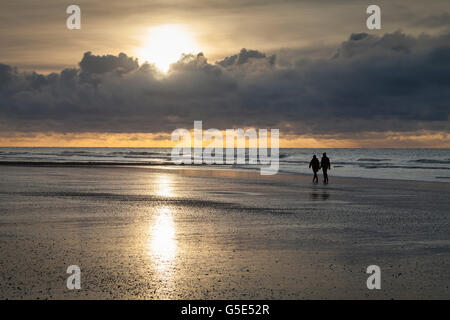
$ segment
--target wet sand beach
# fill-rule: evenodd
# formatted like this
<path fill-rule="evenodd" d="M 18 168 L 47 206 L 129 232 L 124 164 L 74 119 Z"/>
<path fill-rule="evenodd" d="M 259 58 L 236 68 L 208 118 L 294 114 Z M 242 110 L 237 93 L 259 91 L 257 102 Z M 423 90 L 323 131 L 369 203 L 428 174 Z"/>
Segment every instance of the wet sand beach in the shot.
<path fill-rule="evenodd" d="M 334 177 L 330 171 L 330 185 L 311 184 L 312 176 L 281 174 L 269 177 L 260 176 L 259 172 L 231 170 L 185 169 L 177 167 L 75 166 L 0 166 L 0 299 L 325 299 L 450 299 L 450 183 L 441 183 Z M 381 290 L 368 290 L 366 286 L 366 267 L 375 264 L 381 267 Z M 67 269 L 71 264 L 81 267 L 81 290 L 66 289 Z"/>

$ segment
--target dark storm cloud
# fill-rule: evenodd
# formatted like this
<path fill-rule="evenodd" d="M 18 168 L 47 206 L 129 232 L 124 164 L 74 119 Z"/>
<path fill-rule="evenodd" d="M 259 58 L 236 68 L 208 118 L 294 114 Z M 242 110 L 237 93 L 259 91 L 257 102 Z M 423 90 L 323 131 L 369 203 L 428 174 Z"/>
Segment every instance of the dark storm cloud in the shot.
<path fill-rule="evenodd" d="M 80 79 L 87 81 L 91 81 L 94 83 L 101 82 L 101 78 L 97 77 L 100 75 L 105 75 L 103 74 L 114 72 L 118 74 L 124 74 L 138 69 L 139 65 L 137 59 L 130 57 L 123 53 L 121 53 L 117 56 L 111 55 L 95 56 L 90 52 L 86 52 L 83 57 L 79 64 L 80 68 Z"/>
<path fill-rule="evenodd" d="M 123 53 L 121 53 L 117 56 L 111 55 L 95 56 L 90 52 L 86 52 L 83 57 L 79 65 L 82 73 L 86 73 L 101 74 L 109 72 L 116 71 L 126 73 L 135 70 L 139 67 L 137 60 L 130 57 Z"/>
<path fill-rule="evenodd" d="M 246 50 L 244 47 L 239 54 L 234 55 L 227 57 L 221 61 L 217 62 L 217 64 L 223 67 L 227 67 L 236 66 L 242 65 L 251 61 L 257 61 L 262 60 L 270 64 L 270 65 L 274 65 L 275 61 L 275 55 L 267 57 L 265 53 L 260 52 L 256 50 Z"/>
<path fill-rule="evenodd" d="M 0 64 L 0 89 L 2 88 L 2 84 L 4 86 L 8 84 L 11 81 L 12 77 L 12 68 L 9 66 L 4 64 Z"/>
<path fill-rule="evenodd" d="M 77 68 L 50 74 L 24 73 L 8 65 L 0 65 L 0 131 L 111 132 L 170 132 L 179 127 L 192 128 L 194 120 L 203 120 L 205 128 L 226 128 L 252 126 L 280 128 L 282 133 L 344 135 L 355 138 L 355 133 L 370 132 L 429 130 L 449 131 L 450 105 L 450 35 L 414 37 L 398 32 L 378 36 L 361 33 L 352 35 L 336 49 L 335 54 L 328 58 L 314 59 L 290 52 L 286 57 L 267 56 L 262 52 L 244 49 L 238 54 L 214 64 L 208 62 L 203 54 L 185 56 L 173 65 L 169 74 L 163 76 L 150 64 L 138 65 L 136 60 L 124 54 L 100 56 L 87 52 Z M 283 61 L 282 65 L 276 64 L 279 58 Z"/>

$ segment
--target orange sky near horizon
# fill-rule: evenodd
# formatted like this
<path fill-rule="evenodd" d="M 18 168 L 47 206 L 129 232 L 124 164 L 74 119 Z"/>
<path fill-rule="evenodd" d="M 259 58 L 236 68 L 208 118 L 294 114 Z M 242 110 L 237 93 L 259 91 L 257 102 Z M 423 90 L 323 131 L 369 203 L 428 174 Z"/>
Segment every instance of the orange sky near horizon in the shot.
<path fill-rule="evenodd" d="M 0 137 L 0 147 L 116 147 L 129 148 L 174 147 L 177 143 L 170 140 L 170 134 L 164 133 L 153 134 L 151 133 L 68 133 L 64 134 L 60 133 L 20 133 L 13 135 Z M 297 136 L 280 134 L 279 144 L 280 148 L 450 148 L 450 140 L 447 133 L 443 132 L 418 132 L 401 134 L 396 132 L 382 133 L 368 133 L 358 139 L 341 138 L 319 137 L 313 137 L 306 135 Z M 208 145 L 210 141 L 204 142 L 203 145 Z"/>

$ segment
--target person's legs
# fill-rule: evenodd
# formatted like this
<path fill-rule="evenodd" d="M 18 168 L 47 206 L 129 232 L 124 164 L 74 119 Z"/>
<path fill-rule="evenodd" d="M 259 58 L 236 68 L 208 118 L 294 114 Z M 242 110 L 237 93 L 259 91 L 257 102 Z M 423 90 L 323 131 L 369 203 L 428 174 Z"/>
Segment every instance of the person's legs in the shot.
<path fill-rule="evenodd" d="M 327 170 L 323 170 L 324 182 L 326 184 L 328 184 L 328 181 Z"/>
<path fill-rule="evenodd" d="M 317 171 L 314 171 L 313 183 L 317 183 L 318 181 Z"/>

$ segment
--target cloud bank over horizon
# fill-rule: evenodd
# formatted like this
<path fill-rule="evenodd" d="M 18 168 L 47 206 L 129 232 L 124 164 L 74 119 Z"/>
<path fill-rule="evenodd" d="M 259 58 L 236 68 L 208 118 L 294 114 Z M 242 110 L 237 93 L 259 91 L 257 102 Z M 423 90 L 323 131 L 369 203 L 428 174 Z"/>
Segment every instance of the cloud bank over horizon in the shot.
<path fill-rule="evenodd" d="M 42 74 L 35 72 L 23 72 L 10 65 L 0 63 L 0 132 L 38 132 L 81 133 L 85 132 L 146 133 L 170 132 L 178 128 L 192 128 L 193 120 L 202 120 L 204 127 L 221 129 L 241 127 L 279 128 L 283 134 L 351 137 L 368 132 L 411 132 L 423 130 L 448 133 L 450 108 L 450 34 L 410 36 L 399 31 L 380 36 L 363 33 L 352 34 L 327 58 L 312 58 L 297 51 L 282 52 L 272 55 L 256 50 L 243 49 L 238 53 L 211 64 L 202 53 L 185 55 L 171 66 L 170 72 L 164 75 L 151 64 L 139 64 L 138 60 L 125 54 L 99 56 L 89 52 L 85 53 L 77 68 L 67 68 L 58 73 Z"/>

